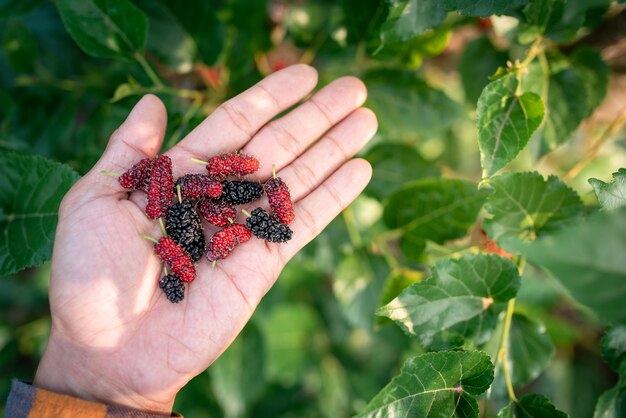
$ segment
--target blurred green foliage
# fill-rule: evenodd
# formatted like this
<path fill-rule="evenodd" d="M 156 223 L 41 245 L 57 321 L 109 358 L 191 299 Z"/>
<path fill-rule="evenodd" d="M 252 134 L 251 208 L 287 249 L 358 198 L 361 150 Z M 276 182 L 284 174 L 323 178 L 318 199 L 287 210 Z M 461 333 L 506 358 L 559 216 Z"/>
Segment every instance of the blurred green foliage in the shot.
<path fill-rule="evenodd" d="M 626 291 L 621 255 L 626 248 L 622 208 L 626 194 L 621 171 L 609 185 L 610 173 L 625 165 L 624 110 L 609 102 L 592 116 L 605 99 L 611 77 L 624 79 L 591 47 L 577 48 L 600 26 L 625 8 L 608 0 L 528 0 L 477 2 L 461 0 L 189 0 L 182 2 L 166 0 L 0 0 L 0 157 L 26 162 L 39 155 L 85 173 L 97 161 L 110 136 L 142 93 L 158 93 L 169 111 L 165 148 L 173 146 L 221 103 L 273 71 L 301 61 L 319 69 L 321 84 L 348 73 L 362 78 L 370 90 L 367 105 L 377 113 L 381 130 L 363 154 L 374 165 L 374 176 L 365 193 L 287 266 L 239 338 L 216 363 L 181 390 L 174 408 L 191 417 L 345 417 L 384 411 L 396 388 L 413 391 L 418 402 L 402 411 L 421 411 L 422 392 L 441 388 L 433 383 L 420 388 L 410 377 L 417 365 L 430 364 L 455 383 L 473 379 L 481 389 L 465 393 L 457 406 L 441 399 L 435 404 L 440 411 L 472 413 L 476 395 L 486 416 L 520 416 L 524 408 L 555 414 L 553 404 L 573 417 L 591 417 L 603 391 L 597 413 L 618 418 L 625 393 L 623 324 L 612 327 L 602 347 L 610 368 L 602 361 L 599 342 L 605 323 L 624 321 L 620 303 Z M 6 398 L 12 377 L 31 380 L 45 346 L 50 320 L 47 302 L 48 264 L 14 273 L 32 262 L 2 269 L 0 300 L 0 395 Z M 457 277 L 468 277 L 486 252 L 509 256 L 497 244 L 512 252 L 522 278 L 516 304 L 481 293 L 481 279 L 491 273 L 481 270 L 473 286 L 456 293 L 475 299 L 458 305 L 447 299 Z M 0 226 L 15 228 L 16 193 L 6 181 L 25 171 L 12 162 L 0 183 Z M 419 338 L 409 338 L 390 318 L 407 330 L 408 319 L 386 314 L 394 304 L 414 308 L 429 320 L 410 329 Z M 441 297 L 449 308 L 449 325 L 436 324 L 439 314 L 422 301 Z M 447 360 L 481 365 L 475 377 L 444 370 Z M 591 176 L 603 211 L 584 225 L 566 229 L 599 206 L 586 180 Z M 508 405 L 506 376 L 510 377 L 521 403 Z M 50 242 L 32 242 L 41 254 L 38 263 L 50 257 Z M 505 347 L 514 370 L 502 371 L 501 349 Z M 427 350 L 468 349 L 464 354 L 443 352 L 419 356 Z M 540 171 L 491 177 L 503 168 L 507 171 Z M 474 260 L 455 273 L 456 260 Z M 471 351 L 484 348 L 495 367 L 483 356 Z M 2 253 L 3 266 L 14 259 Z"/>

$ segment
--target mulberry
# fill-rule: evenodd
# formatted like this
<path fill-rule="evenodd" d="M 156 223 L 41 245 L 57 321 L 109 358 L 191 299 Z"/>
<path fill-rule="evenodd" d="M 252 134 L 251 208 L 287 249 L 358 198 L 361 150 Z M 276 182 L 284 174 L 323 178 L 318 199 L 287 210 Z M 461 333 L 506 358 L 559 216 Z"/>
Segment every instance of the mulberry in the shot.
<path fill-rule="evenodd" d="M 154 246 L 155 251 L 158 256 L 169 268 L 173 273 L 180 277 L 181 280 L 185 282 L 192 282 L 196 277 L 196 271 L 190 256 L 186 254 L 182 247 L 177 244 L 171 237 L 162 237 Z"/>
<path fill-rule="evenodd" d="M 159 286 L 163 291 L 169 301 L 173 303 L 177 303 L 181 302 L 184 298 L 185 288 L 184 283 L 177 275 L 173 274 L 169 274 L 161 278 L 159 282 Z"/>
<path fill-rule="evenodd" d="M 295 218 L 294 210 L 289 190 L 285 182 L 279 177 L 272 177 L 264 185 L 265 192 L 268 198 L 269 204 L 272 209 L 274 216 L 276 216 L 281 223 L 290 224 Z"/>
<path fill-rule="evenodd" d="M 181 246 L 194 262 L 198 261 L 204 253 L 206 244 L 203 232 L 202 222 L 195 210 L 195 206 L 194 202 L 188 200 L 184 200 L 174 204 L 168 209 L 166 220 L 166 232 L 175 242 Z"/>
<path fill-rule="evenodd" d="M 259 198 L 263 193 L 263 187 L 259 182 L 243 181 L 223 181 L 223 186 L 222 199 L 232 205 L 239 205 L 251 202 Z"/>
<path fill-rule="evenodd" d="M 214 177 L 208 175 L 198 174 L 188 174 L 177 179 L 175 185 L 180 187 L 181 197 L 187 199 L 196 199 L 202 197 L 218 198 L 222 192 L 222 185 L 220 181 Z"/>
<path fill-rule="evenodd" d="M 210 223 L 216 226 L 221 227 L 225 226 L 234 221 L 237 214 L 236 210 L 230 205 L 222 200 L 210 199 L 205 199 L 200 202 L 198 209 L 201 215 Z"/>
<path fill-rule="evenodd" d="M 292 237 L 293 232 L 288 226 L 280 222 L 276 217 L 269 215 L 266 211 L 261 208 L 257 208 L 252 211 L 251 216 L 246 219 L 246 227 L 258 238 L 263 239 L 269 242 L 284 242 L 289 241 Z"/>
<path fill-rule="evenodd" d="M 147 191 L 154 160 L 149 158 L 144 158 L 135 164 L 118 178 L 120 185 L 126 189 L 133 191 L 136 190 L 142 190 Z"/>
<path fill-rule="evenodd" d="M 241 176 L 254 173 L 259 167 L 259 161 L 251 155 L 232 153 L 222 155 L 209 158 L 206 167 L 209 175 L 216 176 L 223 178 L 228 176 L 239 175 Z"/>
<path fill-rule="evenodd" d="M 151 219 L 155 219 L 166 216 L 168 208 L 171 204 L 174 193 L 174 189 L 172 171 L 172 163 L 170 158 L 162 155 L 155 159 L 150 177 L 148 189 L 148 203 L 146 209 L 146 213 Z"/>
<path fill-rule="evenodd" d="M 246 242 L 251 239 L 251 233 L 243 224 L 230 224 L 213 235 L 209 241 L 207 253 L 207 257 L 210 262 L 222 259 L 227 258 L 237 245 Z"/>

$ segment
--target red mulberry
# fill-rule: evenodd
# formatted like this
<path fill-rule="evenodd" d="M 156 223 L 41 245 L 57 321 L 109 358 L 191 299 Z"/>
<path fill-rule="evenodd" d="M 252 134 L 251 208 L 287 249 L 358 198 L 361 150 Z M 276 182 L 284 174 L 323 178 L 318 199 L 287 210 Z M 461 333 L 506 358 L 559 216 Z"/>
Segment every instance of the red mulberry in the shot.
<path fill-rule="evenodd" d="M 181 177 L 176 180 L 176 186 L 180 186 L 181 196 L 184 199 L 195 199 L 203 197 L 218 198 L 222 193 L 222 185 L 220 181 L 214 177 L 208 175 L 198 174 L 188 174 Z"/>
<path fill-rule="evenodd" d="M 237 215 L 236 209 L 222 200 L 210 199 L 205 199 L 200 202 L 198 209 L 201 215 L 210 223 L 216 226 L 221 227 L 225 226 L 232 222 Z"/>
<path fill-rule="evenodd" d="M 148 203 L 146 209 L 146 214 L 152 219 L 156 219 L 165 216 L 174 196 L 174 188 L 172 172 L 172 163 L 170 158 L 162 155 L 156 158 L 154 162 L 148 188 Z"/>
<path fill-rule="evenodd" d="M 192 282 L 196 277 L 196 272 L 192 261 L 188 254 L 186 254 L 182 247 L 177 244 L 171 237 L 162 237 L 154 246 L 155 251 L 159 258 L 168 266 L 172 273 L 180 277 L 181 280 L 185 282 Z"/>
<path fill-rule="evenodd" d="M 222 155 L 213 157 L 208 160 L 206 167 L 209 175 L 216 176 L 223 178 L 229 176 L 239 175 L 241 176 L 254 173 L 259 167 L 259 161 L 255 158 L 249 155 L 232 153 Z"/>
<path fill-rule="evenodd" d="M 243 224 L 230 224 L 213 235 L 210 240 L 208 246 L 207 257 L 210 262 L 222 259 L 227 258 L 236 246 L 251 239 L 251 233 Z"/>
<path fill-rule="evenodd" d="M 120 185 L 126 189 L 133 191 L 134 190 L 142 190 L 147 191 L 154 161 L 154 159 L 144 158 L 135 164 L 118 178 Z"/>
<path fill-rule="evenodd" d="M 284 224 L 290 224 L 295 218 L 294 210 L 289 190 L 285 182 L 279 177 L 273 177 L 264 184 L 264 188 L 274 215 Z"/>

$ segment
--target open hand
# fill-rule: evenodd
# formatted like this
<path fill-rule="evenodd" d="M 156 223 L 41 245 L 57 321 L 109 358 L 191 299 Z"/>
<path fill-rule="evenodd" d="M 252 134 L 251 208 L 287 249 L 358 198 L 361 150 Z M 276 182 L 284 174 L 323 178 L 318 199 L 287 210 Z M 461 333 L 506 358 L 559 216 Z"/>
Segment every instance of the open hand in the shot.
<path fill-rule="evenodd" d="M 296 215 L 293 239 L 286 244 L 269 244 L 257 238 L 239 246 L 228 259 L 218 261 L 214 270 L 204 257 L 197 266 L 198 278 L 188 286 L 185 299 L 179 304 L 170 303 L 158 286 L 163 267 L 153 250 L 153 243 L 141 238 L 140 233 L 160 238 L 159 225 L 145 216 L 146 195 L 139 191 L 128 194 L 114 178 L 100 174 L 101 170 L 123 172 L 140 159 L 155 156 L 160 150 L 166 125 L 166 111 L 159 99 L 151 95 L 142 98 L 119 129 L 115 131 L 101 159 L 66 195 L 61 205 L 53 254 L 50 287 L 52 327 L 49 343 L 35 378 L 35 386 L 88 399 L 149 411 L 170 413 L 177 392 L 192 378 L 203 371 L 227 348 L 249 319 L 260 300 L 273 284 L 287 261 L 311 240 L 364 189 L 372 173 L 367 161 L 352 158 L 374 134 L 377 126 L 374 113 L 361 107 L 366 97 L 365 87 L 359 80 L 349 77 L 338 79 L 280 118 L 272 119 L 303 99 L 316 86 L 317 74 L 310 66 L 296 65 L 270 75 L 252 88 L 223 104 L 177 145 L 166 153 L 173 161 L 175 177 L 191 172 L 204 173 L 204 166 L 191 162 L 190 157 L 202 159 L 239 149 L 256 157 L 261 163 L 261 168 L 253 177 L 262 182 L 271 176 L 272 163 L 290 188 Z"/>

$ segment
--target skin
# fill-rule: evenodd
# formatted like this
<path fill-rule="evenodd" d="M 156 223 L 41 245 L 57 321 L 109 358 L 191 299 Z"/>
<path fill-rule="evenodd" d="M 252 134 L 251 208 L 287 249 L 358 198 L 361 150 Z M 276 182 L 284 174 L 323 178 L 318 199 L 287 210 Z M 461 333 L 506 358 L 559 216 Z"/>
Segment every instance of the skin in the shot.
<path fill-rule="evenodd" d="M 213 270 L 205 258 L 197 266 L 198 278 L 187 287 L 185 300 L 178 304 L 171 304 L 157 285 L 163 266 L 154 253 L 153 244 L 139 235 L 161 236 L 159 225 L 144 214 L 146 199 L 145 192 L 125 192 L 115 178 L 101 174 L 101 169 L 122 173 L 142 158 L 155 156 L 160 149 L 166 125 L 166 109 L 157 97 L 148 94 L 138 102 L 125 121 L 113 134 L 101 159 L 68 193 L 61 204 L 52 261 L 50 288 L 52 327 L 48 345 L 33 382 L 38 387 L 91 400 L 154 412 L 169 414 L 177 393 L 187 382 L 210 366 L 232 342 L 244 326 L 289 259 L 323 230 L 325 226 L 359 195 L 371 178 L 371 167 L 366 161 L 352 158 L 377 131 L 376 118 L 370 110 L 361 107 L 367 97 L 363 82 L 351 77 L 337 79 L 304 101 L 317 84 L 317 72 L 310 66 L 296 65 L 272 74 L 248 90 L 223 104 L 176 146 L 165 153 L 172 158 L 175 177 L 192 172 L 203 173 L 204 166 L 189 161 L 191 157 L 206 159 L 211 156 L 240 149 L 258 158 L 262 167 L 253 177 L 262 182 L 271 176 L 272 164 L 276 165 L 278 175 L 289 185 L 295 206 L 296 220 L 290 225 L 294 232 L 293 239 L 285 244 L 269 244 L 255 238 L 237 248 L 229 258 L 219 261 Z M 300 102 L 298 106 L 279 119 L 275 116 Z"/>

